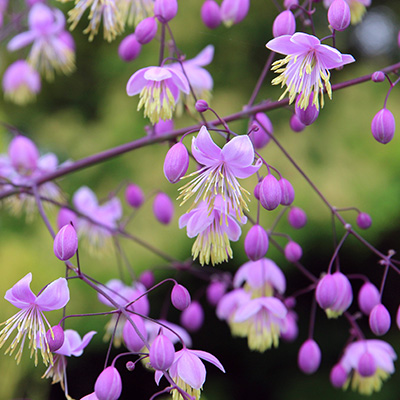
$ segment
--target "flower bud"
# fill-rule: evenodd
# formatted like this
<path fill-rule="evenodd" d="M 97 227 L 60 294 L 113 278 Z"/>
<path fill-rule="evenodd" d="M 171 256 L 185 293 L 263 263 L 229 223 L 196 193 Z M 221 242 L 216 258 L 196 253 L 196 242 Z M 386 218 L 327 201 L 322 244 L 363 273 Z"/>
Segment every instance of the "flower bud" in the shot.
<path fill-rule="evenodd" d="M 68 260 L 74 256 L 78 248 L 78 238 L 76 232 L 74 228 L 71 224 L 67 224 L 62 227 L 57 234 L 54 240 L 53 250 L 56 257 L 63 261 Z"/>
<path fill-rule="evenodd" d="M 253 144 L 256 149 L 260 149 L 266 146 L 269 142 L 271 138 L 270 137 L 273 133 L 273 126 L 268 116 L 264 113 L 257 113 L 255 117 L 256 119 L 252 122 L 253 130 L 250 132 L 249 137 Z M 254 127 L 259 128 L 254 130 Z"/>
<path fill-rule="evenodd" d="M 250 5 L 250 0 L 223 0 L 221 5 L 220 12 L 221 19 L 224 24 L 228 27 L 234 24 L 241 22 L 246 16 L 248 12 Z"/>
<path fill-rule="evenodd" d="M 157 370 L 167 370 L 172 364 L 174 360 L 175 351 L 174 346 L 168 337 L 160 333 L 155 339 L 150 348 L 149 355 L 150 362 L 152 367 Z"/>
<path fill-rule="evenodd" d="M 269 244 L 268 236 L 265 230 L 259 225 L 254 225 L 247 234 L 244 242 L 244 246 L 246 254 L 251 261 L 256 261 L 264 257 L 267 252 Z"/>
<path fill-rule="evenodd" d="M 297 338 L 298 334 L 297 317 L 295 313 L 291 311 L 289 311 L 286 316 L 284 323 L 284 327 L 281 333 L 281 335 L 282 339 L 288 342 L 292 342 L 293 341 Z"/>
<path fill-rule="evenodd" d="M 340 364 L 336 364 L 332 369 L 330 373 L 330 380 L 333 386 L 337 388 L 341 388 L 345 383 L 347 380 L 347 375 L 346 371 L 342 365 Z"/>
<path fill-rule="evenodd" d="M 313 91 L 310 95 L 309 103 L 307 107 L 304 109 L 299 106 L 299 102 L 300 96 L 298 96 L 295 107 L 295 112 L 297 116 L 302 123 L 307 126 L 312 124 L 317 118 L 319 114 L 319 111 L 316 106 L 312 101 L 314 96 Z"/>
<path fill-rule="evenodd" d="M 297 0 L 284 0 L 284 3 L 283 4 L 286 9 L 289 9 L 293 6 L 295 6 L 299 5 L 299 1 Z M 294 8 L 296 7 L 293 7 Z"/>
<path fill-rule="evenodd" d="M 334 0 L 330 6 L 328 10 L 328 21 L 332 28 L 338 31 L 342 31 L 346 29 L 350 25 L 351 17 L 350 7 L 345 0 Z"/>
<path fill-rule="evenodd" d="M 375 115 L 372 121 L 371 126 L 371 130 L 374 137 L 377 141 L 383 144 L 390 142 L 393 138 L 395 131 L 395 120 L 391 112 L 387 109 L 383 108 Z"/>
<path fill-rule="evenodd" d="M 177 0 L 155 0 L 154 5 L 154 14 L 158 19 L 160 22 L 164 23 L 168 22 L 173 19 L 176 15 L 178 10 L 178 5 Z"/>
<path fill-rule="evenodd" d="M 321 360 L 321 352 L 317 343 L 313 339 L 309 339 L 304 342 L 300 348 L 298 355 L 298 365 L 301 371 L 307 374 L 312 374 L 318 370 Z"/>
<path fill-rule="evenodd" d="M 46 338 L 51 352 L 54 352 L 60 349 L 64 342 L 65 337 L 64 332 L 64 331 L 60 325 L 55 325 L 57 326 L 54 326 L 46 332 Z"/>
<path fill-rule="evenodd" d="M 118 48 L 118 54 L 121 60 L 127 62 L 129 62 L 135 60 L 140 54 L 142 46 L 141 45 L 138 41 L 134 33 L 125 37 L 121 42 Z"/>
<path fill-rule="evenodd" d="M 190 332 L 195 332 L 199 330 L 203 324 L 204 320 L 204 312 L 199 302 L 193 301 L 181 314 L 180 319 L 181 325 Z"/>
<path fill-rule="evenodd" d="M 271 174 L 268 174 L 263 180 L 261 184 L 260 190 L 259 192 L 261 205 L 268 210 L 274 210 L 280 204 L 282 195 L 279 183 L 277 179 Z"/>
<path fill-rule="evenodd" d="M 135 31 L 135 35 L 138 42 L 143 45 L 148 43 L 152 41 L 156 35 L 158 26 L 155 18 L 153 17 L 150 17 L 143 19 L 136 27 Z"/>
<path fill-rule="evenodd" d="M 299 261 L 302 256 L 302 250 L 301 246 L 297 243 L 293 241 L 289 241 L 286 245 L 284 250 L 285 258 L 290 262 L 295 262 Z"/>
<path fill-rule="evenodd" d="M 33 141 L 22 135 L 18 135 L 12 139 L 9 146 L 8 151 L 11 163 L 16 170 L 20 172 L 32 172 L 37 166 L 38 161 L 40 156 L 37 148 Z"/>
<path fill-rule="evenodd" d="M 143 192 L 141 188 L 137 185 L 131 183 L 127 185 L 127 187 L 125 191 L 125 199 L 128 204 L 132 207 L 135 208 L 139 208 L 143 203 L 145 199 L 145 197 Z"/>
<path fill-rule="evenodd" d="M 372 224 L 372 220 L 369 214 L 361 212 L 361 213 L 358 214 L 356 221 L 357 225 L 362 229 L 368 229 Z"/>
<path fill-rule="evenodd" d="M 359 359 L 357 368 L 357 372 L 363 377 L 370 377 L 374 375 L 377 367 L 373 356 L 368 352 L 368 351 L 361 355 Z"/>
<path fill-rule="evenodd" d="M 227 286 L 224 282 L 218 281 L 212 281 L 207 288 L 206 292 L 206 296 L 208 301 L 212 306 L 216 306 L 219 301 L 223 296 L 226 292 Z"/>
<path fill-rule="evenodd" d="M 213 0 L 206 0 L 203 4 L 201 10 L 201 17 L 204 24 L 210 29 L 214 29 L 218 27 L 221 23 L 221 19 L 219 6 L 217 2 Z"/>
<path fill-rule="evenodd" d="M 132 314 L 130 317 L 132 321 L 136 327 L 136 329 L 134 328 L 129 320 L 126 321 L 123 330 L 123 339 L 126 346 L 129 350 L 136 353 L 141 351 L 141 350 L 145 344 L 143 340 L 137 332 L 138 330 L 143 338 L 147 339 L 147 334 L 145 326 L 143 320 L 140 316 Z"/>
<path fill-rule="evenodd" d="M 132 372 L 135 368 L 135 363 L 133 361 L 129 361 L 126 363 L 126 367 L 128 371 Z"/>
<path fill-rule="evenodd" d="M 110 366 L 105 369 L 102 372 L 98 377 L 95 383 L 95 394 L 99 400 L 116 400 L 120 397 L 122 390 L 122 383 L 120 375 L 117 369 L 112 366 Z"/>
<path fill-rule="evenodd" d="M 170 198 L 166 193 L 161 192 L 156 195 L 153 204 L 153 211 L 156 218 L 159 222 L 166 225 L 170 223 L 173 217 L 174 211 L 174 207 L 172 202 Z"/>
<path fill-rule="evenodd" d="M 72 224 L 75 228 L 76 227 L 78 223 L 78 219 L 75 213 L 71 210 L 67 208 L 60 208 L 57 218 L 57 225 L 59 230 L 64 226 L 68 224 Z"/>
<path fill-rule="evenodd" d="M 304 130 L 306 126 L 306 125 L 302 123 L 296 114 L 293 114 L 290 120 L 290 127 L 293 131 L 298 133 Z"/>
<path fill-rule="evenodd" d="M 320 307 L 325 310 L 333 305 L 338 295 L 337 288 L 335 280 L 331 274 L 327 274 L 321 278 L 317 285 L 315 294 L 316 300 Z"/>
<path fill-rule="evenodd" d="M 187 289 L 183 286 L 179 284 L 175 284 L 171 292 L 171 301 L 175 308 L 176 308 L 181 311 L 185 309 L 189 306 L 191 302 L 191 298 L 189 293 Z"/>
<path fill-rule="evenodd" d="M 81 398 L 80 400 L 99 400 L 95 393 L 93 393 L 95 392 L 91 393 Z"/>
<path fill-rule="evenodd" d="M 170 183 L 175 183 L 179 181 L 183 177 L 187 171 L 189 164 L 189 155 L 187 149 L 180 141 L 170 148 L 166 155 L 164 163 L 164 174 L 167 179 Z"/>
<path fill-rule="evenodd" d="M 336 271 L 332 276 L 336 284 L 337 296 L 334 302 L 326 311 L 328 318 L 336 318 L 348 309 L 352 302 L 353 298 L 352 288 L 350 282 L 346 276 L 342 272 Z"/>
<path fill-rule="evenodd" d="M 287 9 L 279 14 L 274 20 L 272 30 L 274 38 L 284 35 L 293 35 L 296 30 L 296 21 L 294 16 L 292 12 Z"/>
<path fill-rule="evenodd" d="M 360 310 L 365 314 L 369 315 L 371 311 L 374 307 L 380 303 L 380 295 L 379 291 L 376 286 L 369 282 L 365 282 L 361 288 L 358 295 L 358 302 Z"/>
<path fill-rule="evenodd" d="M 300 229 L 304 227 L 306 225 L 307 221 L 307 216 L 306 214 L 301 208 L 297 207 L 293 207 L 289 210 L 288 217 L 288 221 L 291 226 L 296 229 Z"/>
<path fill-rule="evenodd" d="M 372 74 L 371 79 L 372 81 L 377 83 L 382 82 L 385 80 L 385 74 L 381 71 L 377 71 Z"/>
<path fill-rule="evenodd" d="M 204 100 L 200 99 L 195 104 L 195 108 L 198 112 L 202 113 L 208 110 L 209 108 L 209 107 L 208 103 Z"/>
<path fill-rule="evenodd" d="M 262 181 L 261 181 L 259 182 L 258 182 L 256 186 L 254 188 L 254 195 L 257 200 L 260 200 L 260 189 Z"/>
<path fill-rule="evenodd" d="M 400 307 L 399 305 L 396 315 L 396 323 L 399 330 L 400 328 Z"/>
<path fill-rule="evenodd" d="M 154 284 L 154 275 L 152 271 L 148 270 L 142 273 L 139 278 L 139 282 L 141 282 L 147 289 L 153 286 Z"/>
<path fill-rule="evenodd" d="M 281 204 L 287 206 L 292 204 L 294 200 L 295 196 L 295 193 L 293 187 L 289 181 L 284 178 L 283 178 L 279 180 L 279 184 L 281 189 L 282 198 L 281 196 Z"/>
<path fill-rule="evenodd" d="M 389 313 L 386 307 L 382 304 L 378 304 L 374 306 L 369 315 L 369 325 L 372 332 L 377 336 L 381 336 L 387 333 L 390 328 L 391 322 L 391 318 Z"/>

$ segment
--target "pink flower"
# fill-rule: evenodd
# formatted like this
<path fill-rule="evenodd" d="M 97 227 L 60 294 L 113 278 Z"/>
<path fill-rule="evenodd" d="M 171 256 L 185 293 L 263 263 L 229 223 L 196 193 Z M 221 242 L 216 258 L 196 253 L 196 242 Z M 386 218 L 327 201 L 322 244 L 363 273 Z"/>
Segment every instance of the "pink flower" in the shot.
<path fill-rule="evenodd" d="M 30 283 L 33 275 L 29 273 L 19 281 L 10 289 L 6 292 L 5 299 L 21 310 L 5 322 L 5 326 L 0 332 L 0 347 L 2 347 L 10 336 L 13 331 L 17 329 L 17 334 L 8 348 L 5 353 L 12 355 L 18 344 L 21 342 L 19 349 L 16 354 L 15 359 L 20 362 L 24 345 L 27 338 L 30 340 L 28 346 L 31 350 L 31 358 L 33 354 L 36 367 L 38 360 L 37 352 L 39 347 L 44 364 L 52 363 L 53 359 L 46 335 L 46 324 L 50 329 L 50 325 L 42 312 L 56 310 L 63 308 L 69 302 L 69 291 L 66 279 L 60 278 L 49 284 L 37 296 L 30 290 Z"/>
<path fill-rule="evenodd" d="M 309 103 L 309 98 L 313 91 L 313 98 L 312 102 L 319 110 L 319 101 L 318 97 L 320 94 L 321 100 L 321 108 L 324 104 L 323 94 L 324 88 L 327 92 L 330 99 L 332 96 L 332 92 L 329 80 L 330 76 L 330 69 L 340 67 L 344 65 L 355 61 L 351 55 L 345 54 L 341 54 L 338 50 L 327 45 L 323 45 L 317 37 L 300 32 L 298 32 L 293 35 L 284 35 L 271 40 L 266 45 L 267 48 L 278 53 L 286 55 L 285 58 L 274 62 L 272 69 L 281 74 L 272 81 L 273 85 L 281 84 L 282 88 L 286 84 L 286 89 L 280 98 L 281 100 L 288 92 L 290 104 L 296 99 L 296 95 L 299 94 L 298 105 L 301 109 L 306 109 Z"/>
<path fill-rule="evenodd" d="M 350 8 L 351 16 L 351 22 L 353 25 L 359 23 L 362 19 L 366 11 L 366 7 L 370 6 L 371 4 L 371 0 L 345 0 L 348 4 Z M 332 4 L 334 0 L 323 0 L 323 5 L 327 8 Z"/>

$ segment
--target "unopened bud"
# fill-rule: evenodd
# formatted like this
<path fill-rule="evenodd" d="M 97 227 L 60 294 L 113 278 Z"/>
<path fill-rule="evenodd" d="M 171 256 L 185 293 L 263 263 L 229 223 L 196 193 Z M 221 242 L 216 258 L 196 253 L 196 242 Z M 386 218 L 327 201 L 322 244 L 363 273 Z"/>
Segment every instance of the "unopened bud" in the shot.
<path fill-rule="evenodd" d="M 128 204 L 132 207 L 135 208 L 139 208 L 143 203 L 145 199 L 144 193 L 143 192 L 141 188 L 137 185 L 130 183 L 129 185 L 128 183 L 125 193 L 125 199 Z"/>
<path fill-rule="evenodd" d="M 78 221 L 78 219 L 76 215 L 72 210 L 65 208 L 61 208 L 59 211 L 57 218 L 57 223 L 58 229 L 60 229 L 64 226 L 68 224 L 72 224 L 75 227 L 77 227 Z"/>
<path fill-rule="evenodd" d="M 203 324 L 204 320 L 204 312 L 199 302 L 194 301 L 185 309 L 184 309 L 180 317 L 180 321 L 182 326 L 191 332 L 195 332 L 199 330 Z"/>
<path fill-rule="evenodd" d="M 361 213 L 358 214 L 356 221 L 357 225 L 362 229 L 368 229 L 372 224 L 372 220 L 369 214 L 361 212 Z"/>
<path fill-rule="evenodd" d="M 302 256 L 302 250 L 301 246 L 297 243 L 293 241 L 289 241 L 285 247 L 284 251 L 285 257 L 289 262 L 295 262 L 299 261 Z"/>
<path fill-rule="evenodd" d="M 306 125 L 302 123 L 296 114 L 293 114 L 290 120 L 290 127 L 294 132 L 298 133 L 304 130 L 306 126 Z"/>
<path fill-rule="evenodd" d="M 227 285 L 223 282 L 217 281 L 212 281 L 207 288 L 206 295 L 208 301 L 212 306 L 216 306 L 219 301 L 223 296 L 225 293 L 227 289 Z"/>
<path fill-rule="evenodd" d="M 288 221 L 291 226 L 296 229 L 300 229 L 304 227 L 306 225 L 307 221 L 307 216 L 306 214 L 301 208 L 297 207 L 292 207 L 289 212 L 288 215 Z"/>
<path fill-rule="evenodd" d="M 342 31 L 346 29 L 350 25 L 351 17 L 350 7 L 345 0 L 334 0 L 330 6 L 328 10 L 328 19 L 329 23 L 332 27 L 334 29 L 338 31 Z"/>
<path fill-rule="evenodd" d="M 330 373 L 330 380 L 333 386 L 337 388 L 341 388 L 346 383 L 347 379 L 347 375 L 346 371 L 342 365 L 340 364 L 336 364 L 332 369 Z"/>
<path fill-rule="evenodd" d="M 221 5 L 220 12 L 222 22 L 228 27 L 234 24 L 241 22 L 246 16 L 249 10 L 250 4 L 250 0 L 223 0 Z"/>
<path fill-rule="evenodd" d="M 312 374 L 318 370 L 321 360 L 321 352 L 319 347 L 317 343 L 312 339 L 307 339 L 302 345 L 299 351 L 298 356 L 298 365 L 301 371 L 307 374 Z"/>
<path fill-rule="evenodd" d="M 214 29 L 218 27 L 221 23 L 220 9 L 218 4 L 216 1 L 212 0 L 206 0 L 203 4 L 202 8 L 201 9 L 201 17 L 204 24 L 210 29 Z"/>
<path fill-rule="evenodd" d="M 250 138 L 253 144 L 256 149 L 260 149 L 264 147 L 268 144 L 271 139 L 271 135 L 273 134 L 273 127 L 272 123 L 268 117 L 265 113 L 257 113 L 255 117 L 256 118 L 252 123 L 252 130 L 249 135 Z"/>
<path fill-rule="evenodd" d="M 278 180 L 271 174 L 268 174 L 263 180 L 261 184 L 260 190 L 259 192 L 261 205 L 268 210 L 273 210 L 277 208 L 281 201 L 282 194 Z"/>
<path fill-rule="evenodd" d="M 292 204 L 294 200 L 295 196 L 295 193 L 293 187 L 290 182 L 287 179 L 283 178 L 279 180 L 279 184 L 281 189 L 282 198 L 281 196 L 281 204 L 287 206 Z"/>
<path fill-rule="evenodd" d="M 195 108 L 198 112 L 202 113 L 208 110 L 209 108 L 209 107 L 208 103 L 204 100 L 200 99 L 195 104 Z"/>
<path fill-rule="evenodd" d="M 371 79 L 374 82 L 379 83 L 384 81 L 385 79 L 385 74 L 381 71 L 377 71 L 372 74 Z"/>
<path fill-rule="evenodd" d="M 378 304 L 374 306 L 369 315 L 369 325 L 373 333 L 378 336 L 381 336 L 387 333 L 390 328 L 391 324 L 391 320 L 390 315 L 386 307 L 382 304 Z"/>
<path fill-rule="evenodd" d="M 141 282 L 147 289 L 153 286 L 154 284 L 154 274 L 152 271 L 148 270 L 142 273 L 139 278 L 139 282 Z"/>
<path fill-rule="evenodd" d="M 313 101 L 314 94 L 311 92 L 308 105 L 305 109 L 300 107 L 299 103 L 300 97 L 301 96 L 298 96 L 295 107 L 295 112 L 297 116 L 302 123 L 307 126 L 312 124 L 317 118 L 319 114 L 319 111 Z"/>
<path fill-rule="evenodd" d="M 183 286 L 179 284 L 175 284 L 171 292 L 171 301 L 175 308 L 176 308 L 181 311 L 185 309 L 189 306 L 191 302 L 191 298 L 189 293 L 187 289 Z"/>
<path fill-rule="evenodd" d="M 56 257 L 63 261 L 66 261 L 74 256 L 78 248 L 78 238 L 75 230 L 71 224 L 67 224 L 62 227 L 57 234 L 54 240 L 53 250 Z"/>
<path fill-rule="evenodd" d="M 99 375 L 95 383 L 95 394 L 99 400 L 116 400 L 120 397 L 122 390 L 122 383 L 120 375 L 117 369 L 113 366 L 109 366 Z"/>
<path fill-rule="evenodd" d="M 285 10 L 278 15 L 274 20 L 272 30 L 274 38 L 284 35 L 293 35 L 296 30 L 296 21 L 294 16 L 292 12 L 288 10 Z"/>
<path fill-rule="evenodd" d="M 172 364 L 174 360 L 175 351 L 174 346 L 171 341 L 166 335 L 160 334 L 155 339 L 150 348 L 149 355 L 150 363 L 153 368 L 157 370 L 167 370 Z"/>
<path fill-rule="evenodd" d="M 153 204 L 153 211 L 155 216 L 159 222 L 166 225 L 170 223 L 173 217 L 174 211 L 174 207 L 172 202 L 170 198 L 166 193 L 161 192 L 156 195 Z"/>
<path fill-rule="evenodd" d="M 155 0 L 154 5 L 154 15 L 158 18 L 160 22 L 164 23 L 168 22 L 173 19 L 176 15 L 178 10 L 178 5 L 177 0 Z"/>
<path fill-rule="evenodd" d="M 327 274 L 321 278 L 317 285 L 315 294 L 316 300 L 322 309 L 326 310 L 333 305 L 338 295 L 337 288 L 335 280 L 331 274 Z"/>
<path fill-rule="evenodd" d="M 22 135 L 19 135 L 11 140 L 8 150 L 8 154 L 12 165 L 17 171 L 22 172 L 32 172 L 37 166 L 38 161 L 40 156 L 37 148 L 33 141 Z"/>
<path fill-rule="evenodd" d="M 121 60 L 127 62 L 133 61 L 134 60 L 140 55 L 141 49 L 141 45 L 138 41 L 135 35 L 136 34 L 131 34 L 127 36 L 121 41 L 121 42 L 118 48 L 118 54 Z"/>
<path fill-rule="evenodd" d="M 134 325 L 135 325 L 136 329 L 134 328 L 129 320 L 126 321 L 123 330 L 123 339 L 126 346 L 129 350 L 136 353 L 141 351 L 141 350 L 145 344 L 142 338 L 146 339 L 147 335 L 146 328 L 143 320 L 140 316 L 136 315 L 131 315 L 130 318 Z M 140 334 L 139 336 L 138 331 Z"/>
<path fill-rule="evenodd" d="M 259 260 L 260 258 L 264 257 L 267 252 L 269 244 L 268 236 L 265 230 L 259 225 L 254 225 L 247 234 L 244 242 L 244 246 L 246 254 L 250 260 L 255 261 Z"/>
<path fill-rule="evenodd" d="M 152 41 L 156 35 L 158 26 L 157 25 L 156 19 L 153 17 L 149 17 L 144 19 L 136 26 L 135 33 L 135 35 L 138 42 L 143 45 L 148 43 Z"/>
<path fill-rule="evenodd" d="M 371 126 L 371 130 L 374 137 L 377 141 L 383 144 L 390 142 L 393 138 L 395 131 L 395 120 L 392 113 L 387 109 L 383 108 L 375 115 L 372 121 Z"/>
<path fill-rule="evenodd" d="M 351 285 L 349 280 L 346 275 L 338 271 L 331 275 L 334 280 L 336 285 L 337 295 L 335 300 L 333 304 L 326 310 L 328 318 L 336 318 L 348 309 L 352 302 L 353 298 L 353 294 Z"/>
<path fill-rule="evenodd" d="M 183 143 L 179 142 L 170 148 L 166 155 L 164 163 L 164 174 L 167 179 L 171 183 L 175 183 L 179 181 L 183 177 L 187 171 L 189 164 L 189 155 L 187 150 Z"/>
<path fill-rule="evenodd" d="M 262 181 L 261 181 L 259 182 L 258 182 L 256 186 L 254 188 L 254 195 L 257 200 L 260 200 L 260 189 Z"/>
<path fill-rule="evenodd" d="M 288 342 L 292 342 L 293 341 L 297 338 L 298 334 L 297 318 L 295 313 L 291 311 L 289 311 L 286 316 L 284 323 L 284 327 L 281 333 L 281 335 L 282 339 Z"/>
<path fill-rule="evenodd" d="M 46 332 L 46 337 L 49 347 L 50 352 L 54 352 L 60 349 L 64 342 L 65 337 L 64 332 L 64 331 L 60 325 L 55 325 L 57 326 L 54 326 Z"/>
<path fill-rule="evenodd" d="M 369 315 L 371 311 L 374 307 L 380 303 L 380 295 L 379 291 L 376 286 L 369 282 L 365 282 L 361 288 L 358 295 L 358 302 L 360 309 L 364 314 Z"/>

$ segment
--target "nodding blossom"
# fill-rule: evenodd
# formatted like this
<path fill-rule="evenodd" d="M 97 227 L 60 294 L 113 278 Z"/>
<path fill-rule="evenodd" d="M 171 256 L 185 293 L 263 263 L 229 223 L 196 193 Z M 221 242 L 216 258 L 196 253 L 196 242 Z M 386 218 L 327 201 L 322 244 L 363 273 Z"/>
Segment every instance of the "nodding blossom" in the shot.
<path fill-rule="evenodd" d="M 5 353 L 11 354 L 20 346 L 16 353 L 15 358 L 18 364 L 21 359 L 25 341 L 29 341 L 28 347 L 31 349 L 30 356 L 34 356 L 35 367 L 38 362 L 38 348 L 40 350 L 44 365 L 53 364 L 53 358 L 46 335 L 47 327 L 52 328 L 42 312 L 57 310 L 62 308 L 68 303 L 70 296 L 67 281 L 63 278 L 58 279 L 48 285 L 36 296 L 29 287 L 32 279 L 32 274 L 28 273 L 25 277 L 20 280 L 10 289 L 6 292 L 5 299 L 21 310 L 3 323 L 4 327 L 0 332 L 0 348 L 4 345 L 7 340 L 16 329 L 17 333 Z"/>
<path fill-rule="evenodd" d="M 375 391 L 380 391 L 383 381 L 387 380 L 394 371 L 394 362 L 397 358 L 396 354 L 391 345 L 381 340 L 371 339 L 373 340 L 362 340 L 349 344 L 346 348 L 344 354 L 338 364 L 343 368 L 347 376 L 347 380 L 341 386 L 345 389 L 350 385 L 353 390 L 365 395 L 370 395 Z"/>
<path fill-rule="evenodd" d="M 65 18 L 63 14 L 60 10 L 50 8 L 42 3 L 35 3 L 29 11 L 28 20 L 29 30 L 21 33 L 12 38 L 6 47 L 10 51 L 16 51 L 32 43 L 32 46 L 28 56 L 28 61 L 34 69 L 38 71 L 48 80 L 54 79 L 54 71 L 69 74 L 75 69 L 75 47 L 73 39 L 69 32 L 65 31 Z"/>
<path fill-rule="evenodd" d="M 275 52 L 286 55 L 284 59 L 274 61 L 272 69 L 277 73 L 281 74 L 272 80 L 273 85 L 281 84 L 281 88 L 286 85 L 286 89 L 281 96 L 280 99 L 284 98 L 287 93 L 289 94 L 289 103 L 293 102 L 299 93 L 297 104 L 301 109 L 306 109 L 309 103 L 311 93 L 313 92 L 312 102 L 319 110 L 319 95 L 322 108 L 324 104 L 324 100 L 323 93 L 325 89 L 330 99 L 332 96 L 332 92 L 330 82 L 330 69 L 337 68 L 356 60 L 349 54 L 341 54 L 338 50 L 327 45 L 321 44 L 320 40 L 316 37 L 302 32 L 298 32 L 293 35 L 284 35 L 271 40 L 266 45 L 267 48 Z"/>
<path fill-rule="evenodd" d="M 350 8 L 351 18 L 351 24 L 355 24 L 359 23 L 362 19 L 366 11 L 366 7 L 370 6 L 371 4 L 371 0 L 345 0 L 348 4 Z M 334 0 L 323 0 L 323 4 L 327 9 L 332 4 Z"/>
<path fill-rule="evenodd" d="M 140 22 L 146 18 L 154 15 L 154 0 L 120 0 L 118 4 L 120 9 L 123 20 L 125 22 L 130 26 L 136 25 Z"/>
<path fill-rule="evenodd" d="M 144 116 L 149 118 L 153 125 L 161 119 L 166 120 L 171 120 L 181 92 L 188 94 L 190 90 L 187 80 L 181 71 L 164 66 L 151 66 L 139 70 L 131 76 L 127 84 L 126 88 L 128 96 L 132 96 L 139 94 L 140 100 L 137 109 L 138 111 L 144 106 Z"/>
<path fill-rule="evenodd" d="M 205 351 L 183 348 L 183 349 L 175 353 L 174 361 L 168 371 L 171 377 L 178 387 L 185 391 L 188 395 L 197 400 L 200 398 L 200 392 L 206 379 L 206 369 L 201 359 L 205 360 L 213 364 L 223 372 L 225 371 L 222 365 L 216 357 Z M 184 400 L 183 396 L 175 389 L 172 394 L 172 400 Z M 156 383 L 158 384 L 164 372 L 156 371 L 155 376 Z"/>
<path fill-rule="evenodd" d="M 196 194 L 194 205 L 201 199 L 207 201 L 210 211 L 214 206 L 214 201 L 217 195 L 221 195 L 226 208 L 225 215 L 229 215 L 233 211 L 236 215 L 236 217 L 239 221 L 244 215 L 243 210 L 249 210 L 246 201 L 249 201 L 249 192 L 241 187 L 237 179 L 238 178 L 242 179 L 247 178 L 258 171 L 262 163 L 259 159 L 254 166 L 254 149 L 251 141 L 247 135 L 236 136 L 227 143 L 222 149 L 215 144 L 210 135 L 206 127 L 202 126 L 197 137 L 194 137 L 192 143 L 192 154 L 195 160 L 203 167 L 197 171 L 181 179 L 195 176 L 194 179 L 179 189 L 180 193 L 178 199 L 182 199 L 181 206 Z"/>

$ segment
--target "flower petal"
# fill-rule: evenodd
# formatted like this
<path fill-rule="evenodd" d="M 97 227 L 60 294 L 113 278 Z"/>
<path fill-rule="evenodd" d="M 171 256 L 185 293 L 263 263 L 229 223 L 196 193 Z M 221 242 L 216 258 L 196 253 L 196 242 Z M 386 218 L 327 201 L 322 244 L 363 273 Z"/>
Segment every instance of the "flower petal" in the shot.
<path fill-rule="evenodd" d="M 206 374 L 206 370 L 204 365 L 198 357 L 190 352 L 188 349 L 184 349 L 182 355 L 177 363 L 177 372 L 179 377 L 186 383 L 190 386 L 195 389 L 200 389 L 203 385 L 205 381 Z"/>
<path fill-rule="evenodd" d="M 39 169 L 40 169 L 47 172 L 51 172 L 57 169 L 58 163 L 58 159 L 56 155 L 52 153 L 48 153 L 44 155 L 38 160 L 38 165 Z"/>
<path fill-rule="evenodd" d="M 241 230 L 240 226 L 236 221 L 235 219 L 229 216 L 228 217 L 228 226 L 224 225 L 223 221 L 224 229 L 228 235 L 228 238 L 232 241 L 236 241 L 240 238 L 241 234 Z"/>
<path fill-rule="evenodd" d="M 15 36 L 11 39 L 7 46 L 7 50 L 10 51 L 15 51 L 20 49 L 26 46 L 35 40 L 36 36 L 35 32 L 31 31 L 26 31 Z"/>
<path fill-rule="evenodd" d="M 83 186 L 75 192 L 72 201 L 77 210 L 83 213 L 89 213 L 98 206 L 98 201 L 96 196 L 92 190 L 85 186 Z"/>
<path fill-rule="evenodd" d="M 264 307 L 268 309 L 274 315 L 279 318 L 283 318 L 287 315 L 287 310 L 283 303 L 278 299 L 274 297 L 263 297 L 265 298 L 260 298 L 260 301 Z"/>
<path fill-rule="evenodd" d="M 146 70 L 144 73 L 144 78 L 147 80 L 154 81 L 158 82 L 163 81 L 172 77 L 172 74 L 170 69 L 165 67 L 148 67 L 150 68 L 146 68 Z"/>
<path fill-rule="evenodd" d="M 92 338 L 97 332 L 95 331 L 91 331 L 84 335 L 84 336 L 80 342 L 81 343 L 74 343 L 74 346 L 71 345 L 72 352 L 72 356 L 73 355 L 76 357 L 80 356 L 83 352 L 84 348 L 89 344 Z"/>
<path fill-rule="evenodd" d="M 206 127 L 202 126 L 197 137 L 193 138 L 192 143 L 192 152 L 194 157 L 200 164 L 208 166 L 212 165 L 221 160 L 221 150 L 213 141 Z"/>
<path fill-rule="evenodd" d="M 20 280 L 10 289 L 6 293 L 4 297 L 5 299 L 15 306 L 22 309 L 29 307 L 29 305 L 35 302 L 36 297 L 30 288 L 30 283 L 32 280 L 32 274 L 28 273 L 25 277 Z"/>
<path fill-rule="evenodd" d="M 300 52 L 306 52 L 309 48 L 309 46 L 300 45 L 291 41 L 292 35 L 283 35 L 269 41 L 266 45 L 267 48 L 275 52 L 286 55 L 296 54 Z"/>
<path fill-rule="evenodd" d="M 59 278 L 53 282 L 48 285 L 37 297 L 35 303 L 40 309 L 42 311 L 48 311 L 60 309 L 66 305 L 70 298 L 68 286 L 66 278 Z"/>
<path fill-rule="evenodd" d="M 169 73 L 171 74 L 171 78 L 174 83 L 180 90 L 186 94 L 190 94 L 190 88 L 187 80 L 184 74 L 180 71 L 176 69 L 170 69 L 168 68 Z"/>
<path fill-rule="evenodd" d="M 294 43 L 298 46 L 303 46 L 306 48 L 311 49 L 309 48 L 314 48 L 319 45 L 320 45 L 320 40 L 315 36 L 311 35 L 301 32 L 296 32 L 291 38 L 292 43 Z"/>
<path fill-rule="evenodd" d="M 236 310 L 234 318 L 234 322 L 242 322 L 248 319 L 255 314 L 262 308 L 262 304 L 259 299 L 254 299 L 242 305 Z"/>
<path fill-rule="evenodd" d="M 183 63 L 185 67 L 185 64 L 191 64 L 197 66 L 201 66 L 199 67 L 205 66 L 211 63 L 213 59 L 214 55 L 214 46 L 212 45 L 208 45 L 195 57 Z"/>
<path fill-rule="evenodd" d="M 141 90 L 148 84 L 148 80 L 144 77 L 145 72 L 150 68 L 143 68 L 134 73 L 130 78 L 127 83 L 126 89 L 128 96 L 132 96 L 137 94 L 141 92 Z"/>
<path fill-rule="evenodd" d="M 224 368 L 220 362 L 216 357 L 209 353 L 204 351 L 198 350 L 188 350 L 192 353 L 193 353 L 198 357 L 207 361 L 211 363 L 221 370 L 223 372 L 225 372 Z"/>
<path fill-rule="evenodd" d="M 234 138 L 227 143 L 223 148 L 221 152 L 221 156 L 223 160 L 229 165 L 229 167 L 233 166 L 237 169 L 245 168 L 252 164 L 254 160 L 254 149 L 251 141 L 248 135 L 242 135 Z"/>
<path fill-rule="evenodd" d="M 187 234 L 189 238 L 193 238 L 194 237 L 198 234 L 202 232 L 212 223 L 214 218 L 212 213 L 210 216 L 208 212 L 205 208 L 204 210 L 200 210 L 194 215 L 190 219 L 187 225 Z"/>
<path fill-rule="evenodd" d="M 251 165 L 244 168 L 243 167 L 231 166 L 230 167 L 231 172 L 239 179 L 243 179 L 247 178 L 257 172 L 262 165 L 262 160 L 258 159 L 255 164 L 256 165 Z"/>

